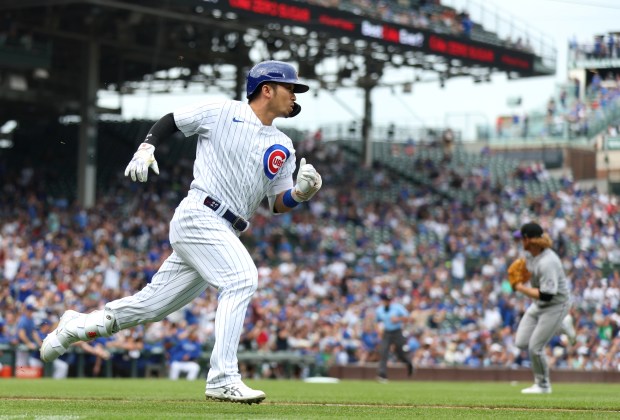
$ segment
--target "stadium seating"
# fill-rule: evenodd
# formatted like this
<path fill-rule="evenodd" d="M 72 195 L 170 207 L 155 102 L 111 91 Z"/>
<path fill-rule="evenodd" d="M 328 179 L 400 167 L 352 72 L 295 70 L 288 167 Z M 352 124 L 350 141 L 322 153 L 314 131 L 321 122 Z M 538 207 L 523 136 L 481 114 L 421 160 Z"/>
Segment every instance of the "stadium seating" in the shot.
<path fill-rule="evenodd" d="M 369 170 L 360 171 L 361 142 L 347 141 L 320 143 L 310 152 L 303 141 L 295 147 L 324 174 L 324 185 L 320 195 L 299 212 L 276 218 L 257 213 L 250 233 L 241 237 L 252 252 L 262 277 L 255 304 L 264 306 L 266 321 L 273 329 L 280 321 L 276 314 L 287 313 L 280 302 L 291 302 L 286 311 L 301 311 L 288 320 L 294 326 L 312 322 L 312 328 L 323 336 L 322 342 L 311 333 L 304 334 L 316 347 L 311 350 L 291 348 L 276 356 L 270 350 L 257 355 L 251 344 L 246 351 L 250 370 L 259 365 L 281 364 L 281 375 L 286 375 L 285 363 L 279 358 L 291 352 L 298 355 L 287 362 L 307 367 L 311 357 L 320 358 L 326 364 L 315 369 L 323 369 L 333 363 L 332 342 L 345 343 L 351 364 L 355 364 L 360 340 L 355 321 L 341 330 L 336 327 L 351 313 L 368 313 L 376 303 L 376 287 L 390 287 L 411 307 L 420 323 L 408 330 L 409 338 L 419 341 L 436 334 L 442 346 L 454 341 L 467 321 L 465 308 L 471 307 L 482 320 L 482 309 L 476 298 L 463 297 L 479 282 L 479 293 L 503 301 L 505 294 L 501 260 L 505 258 L 514 226 L 501 219 L 506 209 L 527 218 L 529 200 L 538 195 L 551 206 L 548 211 L 557 211 L 558 193 L 573 194 L 574 212 L 601 212 L 595 191 L 571 192 L 569 183 L 551 178 L 517 177 L 519 163 L 499 156 L 470 154 L 459 150 L 448 159 L 441 146 L 421 143 L 408 155 L 406 143 L 377 142 L 373 147 L 375 161 Z M 133 127 L 105 126 L 98 143 L 106 146 L 98 156 L 113 160 L 103 165 L 114 181 L 100 183 L 100 201 L 90 213 L 91 224 L 83 232 L 67 222 L 61 232 L 91 240 L 94 234 L 118 238 L 100 243 L 99 247 L 121 259 L 124 268 L 119 273 L 127 289 L 86 294 L 81 278 L 97 285 L 93 278 L 97 270 L 70 265 L 66 268 L 82 275 L 68 284 L 67 304 L 79 305 L 81 300 L 97 305 L 121 292 L 130 293 L 141 286 L 142 267 L 154 266 L 169 250 L 165 238 L 170 212 L 186 191 L 191 175 L 191 141 L 174 139 L 161 162 L 162 174 L 142 186 L 145 195 L 121 175 L 126 162 L 112 151 L 136 146 L 127 137 L 142 134 Z M 614 249 L 610 244 L 608 261 L 596 252 L 606 231 L 589 239 L 589 243 L 576 239 L 589 233 L 571 225 L 564 233 L 556 232 L 567 265 L 584 258 L 585 268 L 571 272 L 575 280 L 578 328 L 583 338 L 599 342 L 587 297 L 603 276 L 610 288 L 616 287 Z M 20 218 L 10 216 L 24 208 L 34 181 L 15 194 L 0 197 L 4 225 Z M 479 229 L 480 210 L 479 197 L 483 191 L 496 207 L 500 225 L 485 236 L 486 229 Z M 455 188 L 449 185 L 450 173 L 459 173 L 465 185 L 480 177 L 478 170 L 498 189 Z M 460 252 L 465 257 L 466 280 L 452 279 L 449 271 L 441 284 L 441 276 Z M 141 360 L 139 365 L 125 367 L 127 374 L 162 373 L 161 360 Z M 488 331 L 474 325 L 472 345 L 481 345 L 485 333 L 495 342 L 502 342 L 501 328 Z M 84 249 L 80 260 L 84 264 L 114 269 L 108 260 L 99 260 L 103 254 Z M 567 358 L 554 360 L 554 367 L 566 366 L 579 350 L 554 339 L 552 346 L 561 347 Z M 194 305 L 207 315 L 215 303 L 212 294 L 206 294 Z M 61 233 L 39 232 L 27 224 L 22 227 L 23 237 L 55 237 Z M 454 312 L 438 324 L 425 314 L 444 312 L 446 306 L 454 306 Z M 7 167 L 19 168 L 28 153 L 18 148 Z M 61 239 L 52 253 L 64 261 L 76 248 L 63 249 Z M 61 220 L 75 220 L 74 208 L 56 209 Z M 441 365 L 442 359 L 426 360 L 421 352 L 416 352 L 417 362 L 427 366 Z M 333 266 L 343 262 L 347 265 L 346 278 L 336 277 Z M 5 186 L 15 183 L 15 169 L 3 173 Z M 299 270 L 315 273 L 314 282 L 305 281 Z M 58 279 L 53 282 L 38 282 L 40 286 L 54 288 Z M 593 366 L 599 362 L 594 353 L 586 360 Z M 17 290 L 17 279 L 9 280 L 10 290 Z M 45 266 L 32 251 L 33 264 Z M 510 368 L 518 362 L 511 358 L 503 367 Z M 286 264 L 295 264 L 295 271 L 286 272 Z M 172 195 L 168 194 L 172 184 L 179 189 Z M 75 138 L 65 137 L 66 144 L 74 144 Z M 158 256 L 153 263 L 148 259 L 152 252 Z M 616 217 L 607 222 L 617 227 Z M 210 351 L 206 346 L 202 364 Z M 44 153 L 30 158 L 44 158 Z M 206 334 L 205 343 L 213 339 Z"/>

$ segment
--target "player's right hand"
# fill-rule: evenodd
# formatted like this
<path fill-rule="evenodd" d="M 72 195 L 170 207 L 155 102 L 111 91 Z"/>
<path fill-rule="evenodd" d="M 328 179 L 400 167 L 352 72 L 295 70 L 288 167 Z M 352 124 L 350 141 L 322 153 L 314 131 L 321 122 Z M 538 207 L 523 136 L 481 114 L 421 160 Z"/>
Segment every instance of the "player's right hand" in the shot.
<path fill-rule="evenodd" d="M 155 174 L 159 175 L 159 170 L 157 162 L 155 159 L 154 154 L 155 147 L 153 145 L 146 143 L 142 143 L 134 155 L 124 172 L 125 176 L 130 176 L 133 181 L 137 180 L 141 182 L 147 181 L 148 175 L 148 169 L 151 167 Z"/>
<path fill-rule="evenodd" d="M 320 175 L 311 164 L 306 164 L 306 159 L 302 157 L 300 164 L 294 189 L 294 193 L 296 201 L 309 201 L 318 191 L 322 185 L 322 180 Z"/>

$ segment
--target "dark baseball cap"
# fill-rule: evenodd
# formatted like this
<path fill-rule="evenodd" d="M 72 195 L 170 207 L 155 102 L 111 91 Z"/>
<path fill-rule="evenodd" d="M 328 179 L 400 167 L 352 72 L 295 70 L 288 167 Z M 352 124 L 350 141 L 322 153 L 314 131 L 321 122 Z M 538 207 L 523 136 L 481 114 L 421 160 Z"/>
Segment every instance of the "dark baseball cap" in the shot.
<path fill-rule="evenodd" d="M 534 222 L 530 222 L 523 225 L 520 230 L 521 236 L 524 238 L 535 238 L 542 237 L 543 233 L 543 231 L 542 227 L 538 224 Z"/>
<path fill-rule="evenodd" d="M 380 299 L 383 300 L 391 300 L 391 296 L 387 293 L 381 293 L 380 295 Z"/>

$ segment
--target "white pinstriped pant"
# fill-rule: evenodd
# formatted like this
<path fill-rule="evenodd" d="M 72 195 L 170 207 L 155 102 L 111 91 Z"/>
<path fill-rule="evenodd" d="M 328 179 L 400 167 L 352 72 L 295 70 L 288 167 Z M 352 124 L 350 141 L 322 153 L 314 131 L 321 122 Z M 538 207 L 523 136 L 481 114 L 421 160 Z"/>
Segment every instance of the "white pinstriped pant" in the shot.
<path fill-rule="evenodd" d="M 237 351 L 247 309 L 250 300 L 258 285 L 258 275 L 256 267 L 249 253 L 227 221 L 217 215 L 200 201 L 186 197 L 179 205 L 170 224 L 170 241 L 174 251 L 166 260 L 147 286 L 134 295 L 108 303 L 105 307 L 113 311 L 120 329 L 125 329 L 140 324 L 158 321 L 189 303 L 198 296 L 210 285 L 216 288 L 219 292 L 215 323 L 215 342 L 210 362 L 210 368 L 207 379 L 207 388 L 214 388 L 238 382 L 241 378 L 238 369 Z"/>

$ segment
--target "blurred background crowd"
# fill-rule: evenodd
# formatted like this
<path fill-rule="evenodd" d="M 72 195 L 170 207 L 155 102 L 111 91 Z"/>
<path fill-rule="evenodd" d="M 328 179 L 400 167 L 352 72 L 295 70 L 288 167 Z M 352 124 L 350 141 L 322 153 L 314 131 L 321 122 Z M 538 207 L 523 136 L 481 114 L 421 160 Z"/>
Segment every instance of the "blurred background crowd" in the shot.
<path fill-rule="evenodd" d="M 506 268 L 520 253 L 520 244 L 513 239 L 512 232 L 528 220 L 536 220 L 550 233 L 573 286 L 574 306 L 571 313 L 577 332 L 575 340 L 559 332 L 547 348 L 552 369 L 620 370 L 620 217 L 618 198 L 580 187 L 567 178 L 558 179 L 548 188 L 550 176 L 539 163 L 501 165 L 511 171 L 498 179 L 493 156 L 463 164 L 466 152 L 430 142 L 389 144 L 389 159 L 398 159 L 403 170 L 417 175 L 425 182 L 414 182 L 396 175 L 389 166 L 378 163 L 362 169 L 359 157 L 338 142 L 324 142 L 310 134 L 296 145 L 298 157 L 306 157 L 323 176 L 323 189 L 303 210 L 272 217 L 264 206 L 252 220 L 251 230 L 242 236 L 258 267 L 259 286 L 248 311 L 240 350 L 263 352 L 290 352 L 313 356 L 321 373 L 334 364 L 360 364 L 377 362 L 380 332 L 373 316 L 381 293 L 390 293 L 411 312 L 405 331 L 415 366 L 528 367 L 528 357 L 514 346 L 514 331 L 529 301 L 521 295 L 513 294 L 506 278 Z M 191 159 L 181 158 L 170 165 L 162 164 L 161 176 L 151 176 L 146 184 L 132 183 L 123 176 L 120 161 L 93 208 L 87 210 L 47 192 L 45 180 L 55 161 L 46 161 L 45 169 L 36 161 L 17 166 L 5 158 L 0 164 L 0 344 L 22 345 L 19 362 L 37 366 L 38 343 L 67 308 L 87 313 L 114 299 L 133 294 L 147 284 L 171 250 L 168 240 L 168 223 L 178 202 L 185 194 L 191 179 Z M 196 362 L 204 374 L 205 362 L 200 356 L 212 343 L 217 293 L 210 289 L 192 303 L 159 323 L 129 329 L 108 339 L 99 339 L 82 349 L 88 356 L 86 375 L 104 375 L 103 362 L 111 364 L 114 376 L 143 375 L 154 349 L 164 358 L 170 375 L 196 375 Z M 76 355 L 69 352 L 54 368 L 55 376 L 76 375 Z M 251 374 L 274 378 L 283 373 L 268 363 Z M 462 191 L 474 192 L 474 200 L 462 200 Z M 174 140 L 158 152 L 166 155 Z"/>
<path fill-rule="evenodd" d="M 362 167 L 359 140 L 325 141 L 320 131 L 294 139 L 298 158 L 305 157 L 323 176 L 323 187 L 315 199 L 290 214 L 274 216 L 264 207 L 253 217 L 250 231 L 241 236 L 259 269 L 259 287 L 248 310 L 240 353 L 291 354 L 310 357 L 318 371 L 300 368 L 295 375 L 325 374 L 330 366 L 376 364 L 381 333 L 373 315 L 383 293 L 390 295 L 411 313 L 404 331 L 414 364 L 419 367 L 529 368 L 528 355 L 514 347 L 514 331 L 530 300 L 511 292 L 505 269 L 521 252 L 511 233 L 522 224 L 535 219 L 550 233 L 572 284 L 574 337 L 559 332 L 547 347 L 551 368 L 591 371 L 618 371 L 620 367 L 620 216 L 618 197 L 580 186 L 569 178 L 549 174 L 543 157 L 522 162 L 492 155 L 488 148 L 477 154 L 461 149 L 460 134 L 447 129 L 434 138 L 396 138 L 393 123 L 384 139 L 375 143 L 377 156 L 371 167 Z M 167 227 L 177 203 L 184 197 L 192 179 L 192 142 L 175 138 L 156 150 L 162 173 L 139 185 L 122 176 L 124 167 L 152 121 L 122 122 L 98 121 L 97 203 L 90 209 L 81 208 L 75 199 L 76 177 L 77 124 L 33 118 L 16 128 L 11 150 L 0 149 L 0 363 L 6 366 L 15 349 L 17 367 L 41 367 L 37 348 L 67 308 L 87 313 L 114 299 L 133 294 L 148 284 L 171 250 Z M 145 376 L 154 364 L 166 367 L 157 374 L 192 379 L 205 374 L 214 334 L 216 290 L 211 290 L 161 322 L 134 328 L 107 338 L 81 344 L 51 366 L 53 376 Z M 572 75 L 537 112 L 517 110 L 496 120 L 495 133 L 499 140 L 519 138 L 534 142 L 583 136 L 589 139 L 606 128 L 606 137 L 618 140 L 620 76 L 614 67 L 587 72 L 581 81 Z M 530 52 L 539 42 L 511 29 L 510 36 L 488 31 L 470 12 L 484 14 L 487 7 L 451 7 L 457 2 L 445 0 L 310 0 L 302 2 L 343 10 L 359 16 L 495 46 Z M 8 51 L 35 52 L 51 56 L 50 42 L 43 42 L 8 12 L 0 24 L 0 45 Z M 571 40 L 568 60 L 617 59 L 620 53 L 618 33 L 605 33 L 584 44 Z M 241 366 L 252 375 L 275 378 L 285 374 L 282 364 L 265 363 L 257 367 Z M 171 48 L 196 47 L 195 28 L 188 24 Z M 118 29 L 131 40 L 131 19 L 143 19 L 136 15 Z M 593 148 L 608 148 L 600 141 Z"/>

